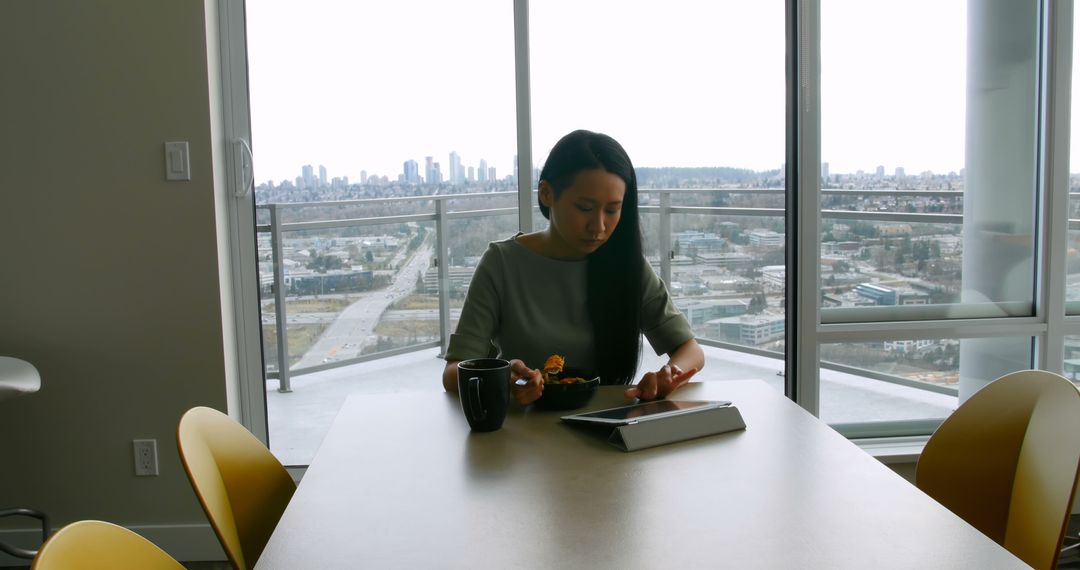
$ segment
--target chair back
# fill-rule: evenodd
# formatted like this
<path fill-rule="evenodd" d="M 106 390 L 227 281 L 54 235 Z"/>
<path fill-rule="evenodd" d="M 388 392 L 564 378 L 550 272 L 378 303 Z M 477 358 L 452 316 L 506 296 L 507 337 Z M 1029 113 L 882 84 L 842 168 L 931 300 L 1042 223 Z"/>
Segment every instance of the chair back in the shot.
<path fill-rule="evenodd" d="M 1050 569 L 1055 567 L 1070 516 L 1080 470 L 1080 391 L 1064 377 L 1047 371 L 1029 370 L 1006 375 L 977 391 L 941 424 L 929 440 L 917 464 L 915 485 L 1035 569 Z"/>
<path fill-rule="evenodd" d="M 183 566 L 165 552 L 148 540 L 129 530 L 111 523 L 94 520 L 85 520 L 69 524 L 52 535 L 41 548 L 32 563 L 31 570 L 184 570 Z"/>
<path fill-rule="evenodd" d="M 179 422 L 177 438 L 181 459 L 193 488 L 229 560 L 237 570 L 247 570 L 254 566 L 296 488 L 294 481 L 282 465 L 258 439 L 239 423 L 219 411 L 205 407 L 195 407 L 184 414 Z"/>

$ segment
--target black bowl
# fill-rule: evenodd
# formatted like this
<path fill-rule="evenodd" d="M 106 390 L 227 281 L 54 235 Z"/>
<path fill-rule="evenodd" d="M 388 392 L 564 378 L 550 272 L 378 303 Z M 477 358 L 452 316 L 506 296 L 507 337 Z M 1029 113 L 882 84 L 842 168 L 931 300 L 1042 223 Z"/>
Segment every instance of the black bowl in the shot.
<path fill-rule="evenodd" d="M 589 403 L 595 394 L 600 383 L 600 377 L 594 377 L 584 382 L 567 384 L 549 383 L 545 384 L 543 393 L 539 399 L 534 402 L 535 408 L 543 410 L 569 410 L 583 407 Z M 560 374 L 559 378 L 574 377 L 590 378 L 588 376 L 572 370 L 567 370 Z"/>

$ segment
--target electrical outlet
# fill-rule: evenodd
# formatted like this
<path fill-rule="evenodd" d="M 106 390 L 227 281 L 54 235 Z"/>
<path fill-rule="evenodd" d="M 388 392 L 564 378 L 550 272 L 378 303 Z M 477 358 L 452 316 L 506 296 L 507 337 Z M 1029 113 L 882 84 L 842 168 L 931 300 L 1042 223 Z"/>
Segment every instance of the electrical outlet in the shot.
<path fill-rule="evenodd" d="M 156 439 L 138 439 L 133 441 L 135 476 L 159 476 Z"/>

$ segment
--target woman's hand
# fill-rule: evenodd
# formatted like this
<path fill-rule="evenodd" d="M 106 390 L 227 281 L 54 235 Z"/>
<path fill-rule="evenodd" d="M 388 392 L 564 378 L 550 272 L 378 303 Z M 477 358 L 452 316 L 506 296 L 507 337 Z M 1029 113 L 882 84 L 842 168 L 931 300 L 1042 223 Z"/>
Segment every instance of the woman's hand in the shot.
<path fill-rule="evenodd" d="M 623 395 L 627 398 L 638 398 L 642 400 L 651 400 L 659 398 L 665 398 L 669 395 L 688 382 L 691 377 L 697 372 L 697 367 L 684 371 L 679 366 L 669 364 L 664 366 L 656 372 L 647 372 L 637 385 L 626 390 Z"/>
<path fill-rule="evenodd" d="M 528 405 L 540 398 L 544 387 L 544 382 L 540 371 L 536 369 L 530 369 L 524 362 L 519 359 L 514 359 L 510 361 L 511 369 L 511 393 L 515 400 L 521 405 Z M 519 379 L 525 381 L 522 386 L 517 383 Z"/>

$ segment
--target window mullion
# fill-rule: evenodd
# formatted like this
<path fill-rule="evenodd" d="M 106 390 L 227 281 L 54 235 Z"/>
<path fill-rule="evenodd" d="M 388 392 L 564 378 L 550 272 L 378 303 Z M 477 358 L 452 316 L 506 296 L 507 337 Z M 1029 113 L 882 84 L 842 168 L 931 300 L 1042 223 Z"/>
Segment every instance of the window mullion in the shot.
<path fill-rule="evenodd" d="M 1042 201 L 1040 209 L 1040 269 L 1037 276 L 1036 312 L 1047 324 L 1047 334 L 1039 339 L 1035 355 L 1037 368 L 1061 372 L 1064 355 L 1066 275 L 1068 237 L 1070 134 L 1073 6 L 1071 1 L 1053 2 L 1048 1 L 1043 3 L 1041 45 L 1042 49 L 1039 156 L 1039 190 Z"/>
<path fill-rule="evenodd" d="M 516 98 L 518 186 L 519 222 L 519 230 L 527 233 L 532 231 L 532 175 L 533 171 L 532 144 L 529 37 L 529 0 L 514 0 L 514 37 Z"/>
<path fill-rule="evenodd" d="M 820 8 L 817 0 L 792 0 L 788 5 L 787 41 L 788 45 L 787 191 L 787 250 L 786 289 L 787 305 L 786 347 L 787 391 L 789 396 L 811 413 L 817 415 L 819 411 L 819 373 L 817 328 L 820 321 L 818 301 L 820 287 L 819 265 L 820 123 Z"/>

